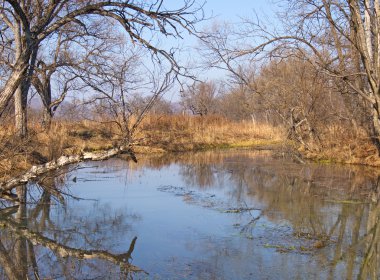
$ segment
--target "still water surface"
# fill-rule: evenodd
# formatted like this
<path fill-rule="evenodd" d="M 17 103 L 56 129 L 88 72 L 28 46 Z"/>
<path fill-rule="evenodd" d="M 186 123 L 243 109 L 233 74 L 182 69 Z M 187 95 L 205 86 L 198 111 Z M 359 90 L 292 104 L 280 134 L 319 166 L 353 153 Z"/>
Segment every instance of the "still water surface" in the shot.
<path fill-rule="evenodd" d="M 118 159 L 80 164 L 69 173 L 45 179 L 41 186 L 29 185 L 27 191 L 27 204 L 21 207 L 5 207 L 0 213 L 0 278 L 57 279 L 380 279 L 380 227 L 379 182 L 376 170 L 361 167 L 313 164 L 300 165 L 285 158 L 273 157 L 269 151 L 241 151 L 209 152 L 183 155 L 143 158 L 137 164 Z M 56 185 L 65 193 L 62 197 L 53 190 Z M 132 272 L 140 269 L 144 272 Z"/>

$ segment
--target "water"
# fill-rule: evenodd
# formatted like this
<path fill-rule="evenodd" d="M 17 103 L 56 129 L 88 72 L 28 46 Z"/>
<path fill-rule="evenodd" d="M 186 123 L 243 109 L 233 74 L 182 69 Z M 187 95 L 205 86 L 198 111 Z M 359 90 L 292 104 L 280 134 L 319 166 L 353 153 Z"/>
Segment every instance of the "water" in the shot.
<path fill-rule="evenodd" d="M 84 163 L 44 179 L 40 186 L 31 184 L 27 190 L 27 204 L 17 208 L 4 203 L 0 216 L 0 279 L 8 279 L 171 279 L 379 279 L 380 255 L 380 218 L 378 170 L 363 167 L 309 164 L 301 165 L 284 158 L 274 157 L 267 151 L 242 151 L 213 152 L 142 158 L 138 164 L 118 159 L 101 162 Z M 62 198 L 55 190 L 56 186 L 63 193 Z"/>

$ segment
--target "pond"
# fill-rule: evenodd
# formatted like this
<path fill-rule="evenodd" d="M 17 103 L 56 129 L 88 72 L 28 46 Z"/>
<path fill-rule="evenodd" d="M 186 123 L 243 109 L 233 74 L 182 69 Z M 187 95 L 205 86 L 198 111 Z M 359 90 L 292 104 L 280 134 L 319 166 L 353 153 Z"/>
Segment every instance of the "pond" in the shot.
<path fill-rule="evenodd" d="M 25 195 L 26 203 L 18 207 L 3 202 L 0 214 L 0 279 L 380 279 L 380 238 L 379 171 L 371 168 L 325 164 L 298 164 L 285 157 L 272 155 L 270 151 L 235 150 L 147 157 L 136 163 L 120 159 L 83 163 L 42 179 L 40 183 L 18 188 L 18 192 Z"/>

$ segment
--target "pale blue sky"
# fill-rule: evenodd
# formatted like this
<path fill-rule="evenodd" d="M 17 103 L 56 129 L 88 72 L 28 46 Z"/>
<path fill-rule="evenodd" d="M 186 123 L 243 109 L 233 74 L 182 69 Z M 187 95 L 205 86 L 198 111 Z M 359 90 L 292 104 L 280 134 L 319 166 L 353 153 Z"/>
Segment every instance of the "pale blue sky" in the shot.
<path fill-rule="evenodd" d="M 273 2 L 277 0 L 206 0 L 205 2 L 204 9 L 205 17 L 210 19 L 199 23 L 196 27 L 198 31 L 202 31 L 213 24 L 213 22 L 226 22 L 238 24 L 240 22 L 245 18 L 252 18 L 257 16 L 262 20 L 271 22 L 275 25 L 277 20 L 275 14 L 278 8 Z M 186 32 L 182 33 L 184 40 L 179 40 L 171 38 L 167 38 L 160 42 L 163 47 L 177 46 L 182 49 L 181 53 L 179 57 L 181 61 L 180 64 L 186 64 L 188 63 L 193 66 L 201 62 L 202 59 L 194 48 L 198 45 L 198 39 L 194 36 L 188 36 Z M 199 70 L 200 77 L 197 78 L 204 80 L 210 79 L 217 80 L 226 78 L 226 73 L 220 70 L 210 69 L 208 70 Z M 173 101 L 179 101 L 178 89 L 177 87 L 165 96 L 166 98 Z M 197 0 L 200 4 L 203 0 Z"/>
<path fill-rule="evenodd" d="M 264 20 L 270 19 L 275 25 L 275 14 L 276 6 L 272 3 L 279 0 L 195 0 L 199 3 L 205 2 L 204 9 L 205 17 L 211 19 L 203 21 L 196 25 L 196 30 L 201 31 L 212 25 L 215 22 L 224 22 L 237 23 L 241 22 L 242 18 L 251 18 L 257 16 Z M 202 58 L 195 49 L 198 44 L 198 40 L 195 36 L 191 36 L 186 32 L 182 32 L 183 40 L 176 39 L 170 37 L 158 36 L 160 41 L 159 46 L 167 50 L 168 50 L 172 47 L 177 47 L 182 50 L 176 56 L 180 59 L 180 63 L 184 66 L 192 65 L 193 66 L 201 62 Z M 199 70 L 202 72 L 194 74 L 201 74 L 198 78 L 203 80 L 212 79 L 224 79 L 226 74 L 221 71 L 213 70 Z M 175 101 L 179 101 L 179 88 L 175 87 L 164 96 L 170 100 Z M 183 4 L 183 0 L 165 0 L 164 3 L 171 9 L 180 8 Z M 149 55 L 146 62 L 149 65 L 151 57 Z"/>
<path fill-rule="evenodd" d="M 271 0 L 222 0 L 206 0 L 206 3 L 204 9 L 207 15 L 212 12 L 218 20 L 223 20 L 228 21 L 235 22 L 239 21 L 239 17 L 248 17 L 253 15 L 254 11 L 260 16 L 265 16 L 265 15 L 273 17 L 273 13 L 275 9 L 275 5 L 273 4 Z"/>
<path fill-rule="evenodd" d="M 215 22 L 221 22 L 238 23 L 242 21 L 242 18 L 251 18 L 257 16 L 264 20 L 264 21 L 268 19 L 275 24 L 276 20 L 275 14 L 277 6 L 273 2 L 279 0 L 205 0 L 197 0 L 199 4 L 204 3 L 204 13 L 206 18 L 207 19 L 195 25 L 197 30 L 201 31 L 210 26 Z M 182 36 L 185 37 L 183 41 L 166 37 L 164 44 L 170 46 L 170 43 L 174 45 L 179 44 L 182 46 L 186 46 L 193 45 L 196 41 L 196 37 L 187 36 L 186 32 L 182 32 Z M 170 8 L 179 8 L 175 6 L 183 3 L 182 1 L 174 0 L 170 0 L 165 3 L 169 3 Z M 170 1 L 176 1 L 174 3 Z"/>

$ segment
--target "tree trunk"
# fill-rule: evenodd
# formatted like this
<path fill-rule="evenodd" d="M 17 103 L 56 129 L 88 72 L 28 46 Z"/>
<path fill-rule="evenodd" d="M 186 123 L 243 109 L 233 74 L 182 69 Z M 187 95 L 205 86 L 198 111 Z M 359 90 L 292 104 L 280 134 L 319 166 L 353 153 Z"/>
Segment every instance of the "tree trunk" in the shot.
<path fill-rule="evenodd" d="M 51 104 L 52 106 L 52 97 L 51 92 L 50 77 L 48 74 L 45 79 L 43 81 L 43 85 L 40 90 L 42 91 L 40 94 L 44 108 L 43 109 L 43 117 L 42 122 L 43 128 L 47 131 L 51 130 L 50 129 L 53 115 Z"/>
<path fill-rule="evenodd" d="M 11 99 L 14 95 L 17 89 L 25 78 L 26 74 L 26 71 L 29 65 L 29 61 L 30 53 L 28 50 L 29 55 L 27 54 L 26 54 L 19 58 L 15 65 L 13 70 L 3 89 L 0 93 L 0 116 L 2 116 L 6 109 Z"/>
<path fill-rule="evenodd" d="M 34 52 L 36 57 L 35 48 L 31 41 L 22 36 L 21 31 L 22 29 L 21 24 L 17 19 L 14 23 L 15 27 L 15 55 L 16 59 L 11 73 L 3 89 L 0 93 L 0 117 L 2 116 L 10 101 L 17 91 L 19 91 L 19 97 L 15 98 L 16 127 L 17 129 L 17 125 L 21 124 L 23 116 L 22 105 L 22 83 L 26 80 L 28 73 L 29 63 L 32 53 Z M 20 117 L 20 122 L 16 119 Z M 19 131 L 22 133 L 22 130 Z M 26 111 L 25 116 L 26 118 Z"/>
<path fill-rule="evenodd" d="M 23 279 L 23 276 L 19 274 L 19 272 L 16 268 L 16 266 L 14 262 L 14 260 L 9 254 L 7 250 L 3 244 L 1 240 L 0 241 L 0 263 L 3 268 L 6 275 L 9 279 Z"/>
<path fill-rule="evenodd" d="M 24 81 L 17 89 L 15 95 L 14 99 L 15 107 L 15 121 L 16 135 L 17 135 L 21 138 L 23 138 L 27 136 L 27 102 L 28 88 Z"/>
<path fill-rule="evenodd" d="M 17 236 L 16 241 L 14 247 L 15 252 L 16 268 L 18 270 L 18 274 L 23 278 L 20 279 L 27 279 L 27 273 L 28 269 L 27 264 L 27 241 L 25 237 L 21 236 Z M 16 188 L 17 194 L 19 198 L 20 205 L 16 214 L 15 217 L 16 222 L 21 226 L 27 228 L 27 222 L 26 215 L 27 217 L 26 204 L 26 185 L 21 185 Z"/>
<path fill-rule="evenodd" d="M 43 112 L 42 125 L 45 130 L 45 131 L 49 131 L 51 127 L 52 117 L 52 112 L 50 108 L 45 106 L 44 107 Z"/>
<path fill-rule="evenodd" d="M 19 137 L 22 138 L 26 137 L 28 132 L 27 129 L 27 109 L 28 93 L 31 85 L 31 81 L 37 56 L 38 48 L 35 48 L 31 54 L 31 59 L 29 65 L 25 71 L 24 78 L 16 91 L 14 101 L 15 99 L 15 122 L 16 132 Z"/>
<path fill-rule="evenodd" d="M 380 114 L 378 106 L 378 105 L 377 101 L 373 106 L 372 115 L 372 124 L 371 135 L 371 140 L 376 147 L 378 152 L 379 157 L 380 155 Z"/>

